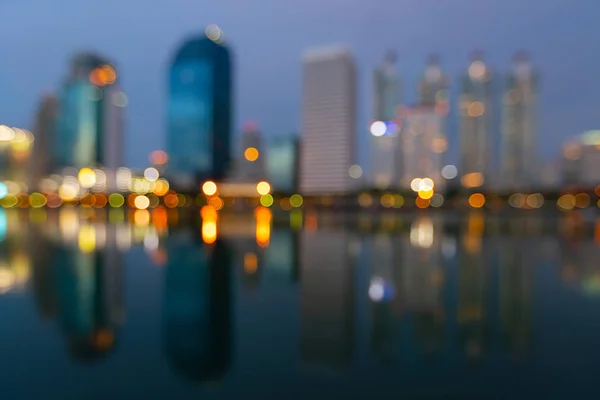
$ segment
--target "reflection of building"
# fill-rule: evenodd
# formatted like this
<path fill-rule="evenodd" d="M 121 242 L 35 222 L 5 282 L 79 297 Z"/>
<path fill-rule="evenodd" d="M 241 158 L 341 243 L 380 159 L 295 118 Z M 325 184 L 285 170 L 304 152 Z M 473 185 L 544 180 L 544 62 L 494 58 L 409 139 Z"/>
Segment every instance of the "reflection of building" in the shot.
<path fill-rule="evenodd" d="M 211 245 L 205 245 L 200 236 L 192 231 L 182 231 L 174 233 L 167 243 L 168 263 L 165 281 L 165 294 L 164 323 L 166 352 L 175 370 L 185 378 L 196 381 L 212 381 L 221 379 L 229 368 L 231 361 L 232 320 L 231 297 L 231 267 L 230 263 L 231 251 L 225 243 L 218 239 Z"/>
<path fill-rule="evenodd" d="M 40 180 L 49 175 L 55 168 L 52 158 L 52 154 L 47 150 L 53 147 L 56 139 L 56 121 L 58 113 L 58 102 L 56 97 L 52 95 L 48 95 L 44 97 L 39 106 L 36 117 L 34 133 L 35 140 L 30 165 L 32 173 L 32 189 L 37 190 Z"/>
<path fill-rule="evenodd" d="M 464 175 L 472 173 L 482 174 L 485 180 L 489 174 L 492 140 L 493 121 L 492 102 L 492 73 L 489 67 L 482 61 L 480 56 L 476 55 L 468 69 L 468 73 L 463 77 L 462 82 L 460 101 L 460 174 Z"/>
<path fill-rule="evenodd" d="M 434 182 L 437 189 L 443 187 L 445 182 L 442 178 L 441 172 L 443 165 L 443 160 L 447 147 L 447 140 L 445 136 L 443 123 L 444 117 L 437 114 L 433 105 L 420 105 L 409 110 L 402 132 L 402 157 L 403 161 L 402 176 L 402 186 L 410 189 L 412 180 L 416 178 L 431 178 Z"/>
<path fill-rule="evenodd" d="M 356 83 L 356 73 L 354 60 L 348 51 L 342 48 L 326 48 L 309 51 L 305 54 L 303 72 L 303 105 L 300 174 L 300 191 L 304 194 L 332 194 L 349 192 L 352 187 L 352 181 L 348 170 L 354 163 L 355 155 Z"/>
<path fill-rule="evenodd" d="M 218 27 L 212 26 L 206 30 L 206 37 L 194 38 L 187 41 L 179 48 L 171 65 L 169 76 L 168 133 L 167 144 L 169 156 L 168 171 L 172 181 L 176 185 L 188 188 L 205 179 L 223 179 L 230 166 L 230 155 L 232 100 L 232 69 L 229 49 L 223 44 L 222 33 Z"/>
<path fill-rule="evenodd" d="M 303 359 L 310 363 L 336 367 L 346 366 L 351 362 L 353 345 L 354 303 L 353 269 L 349 262 L 348 254 L 347 235 L 341 231 L 328 231 L 321 230 L 314 232 L 302 232 L 300 240 L 301 298 L 300 302 L 301 312 L 301 349 Z"/>
<path fill-rule="evenodd" d="M 462 247 L 459 258 L 458 285 L 458 318 L 461 342 L 465 345 L 465 351 L 470 358 L 477 359 L 483 354 L 487 336 L 486 296 L 489 290 L 488 285 L 488 271 L 489 267 L 482 244 L 481 232 L 482 216 L 471 215 L 468 231 L 463 236 L 461 242 Z"/>
<path fill-rule="evenodd" d="M 600 130 L 586 132 L 563 146 L 563 183 L 594 187 L 600 183 L 598 172 L 600 169 Z"/>
<path fill-rule="evenodd" d="M 263 278 L 263 282 L 270 282 L 274 285 L 284 284 L 289 284 L 296 281 L 298 270 L 298 255 L 299 250 L 297 233 L 287 229 L 274 229 L 271 235 L 269 247 L 265 249 L 264 262 L 265 272 Z"/>
<path fill-rule="evenodd" d="M 501 162 L 502 166 L 502 183 L 509 188 L 531 185 L 533 183 L 538 184 L 534 179 L 539 179 L 536 151 L 537 144 L 536 139 L 536 118 L 537 96 L 538 76 L 523 53 L 519 53 L 516 57 L 512 70 L 507 79 L 506 92 L 504 96 L 504 108 L 503 141 Z"/>
<path fill-rule="evenodd" d="M 60 94 L 57 133 L 53 145 L 56 167 L 87 167 L 98 166 L 113 172 L 122 165 L 123 135 L 122 109 L 126 106 L 127 98 L 119 89 L 117 72 L 111 63 L 95 54 L 77 54 L 72 61 L 70 73 L 64 83 Z M 115 185 L 109 177 L 109 186 Z"/>
<path fill-rule="evenodd" d="M 392 303 L 397 296 L 394 279 L 394 268 L 402 267 L 394 263 L 393 238 L 386 235 L 377 235 L 369 244 L 370 260 L 369 264 L 372 269 L 369 287 L 369 296 L 372 302 L 372 320 L 371 343 L 374 354 L 382 361 L 387 362 L 392 359 L 396 337 L 394 326 L 394 316 L 392 310 Z"/>
<path fill-rule="evenodd" d="M 531 244 L 526 243 L 521 239 L 504 239 L 505 248 L 500 252 L 501 258 L 501 264 L 499 270 L 499 289 L 502 326 L 504 337 L 509 346 L 518 350 L 522 350 L 530 345 L 532 322 L 533 271 L 535 256 L 540 253 L 531 248 Z"/>
<path fill-rule="evenodd" d="M 61 326 L 68 340 L 74 357 L 84 360 L 94 359 L 105 354 L 114 347 L 117 327 L 123 322 L 123 271 L 122 258 L 116 247 L 116 235 L 110 232 L 111 228 L 106 233 L 106 245 L 102 250 L 96 251 L 93 246 L 99 238 L 90 226 L 83 226 L 79 232 L 80 252 L 75 252 L 69 248 L 59 247 L 56 254 L 58 298 L 58 310 Z"/>
<path fill-rule="evenodd" d="M 399 130 L 396 123 L 398 106 L 401 102 L 401 86 L 396 67 L 396 56 L 395 52 L 389 52 L 380 66 L 375 69 L 373 76 L 373 108 L 372 123 L 370 129 L 370 168 L 374 187 L 385 188 L 398 185 L 401 169 L 401 148 Z M 385 123 L 387 129 L 378 129 L 377 124 Z"/>
<path fill-rule="evenodd" d="M 291 193 L 297 190 L 298 186 L 299 158 L 299 143 L 297 137 L 291 136 L 281 136 L 271 138 L 266 141 L 266 155 L 267 179 L 275 192 Z"/>

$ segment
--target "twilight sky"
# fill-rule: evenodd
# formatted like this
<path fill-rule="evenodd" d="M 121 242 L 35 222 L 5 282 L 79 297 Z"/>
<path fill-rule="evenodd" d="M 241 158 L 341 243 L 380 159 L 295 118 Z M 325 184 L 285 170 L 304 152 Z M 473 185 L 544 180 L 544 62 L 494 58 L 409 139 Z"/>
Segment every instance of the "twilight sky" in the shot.
<path fill-rule="evenodd" d="M 188 36 L 203 32 L 204 26 L 212 22 L 220 25 L 234 51 L 236 77 L 235 108 L 236 128 L 246 119 L 257 120 L 261 130 L 270 135 L 299 132 L 301 53 L 308 47 L 324 44 L 345 44 L 354 52 L 359 69 L 359 125 L 366 126 L 370 105 L 370 72 L 388 48 L 398 49 L 400 70 L 405 82 L 405 98 L 411 102 L 415 97 L 417 79 L 429 52 L 439 52 L 443 68 L 452 76 L 452 91 L 456 90 L 458 74 L 468 65 L 468 54 L 474 49 L 484 49 L 486 62 L 499 72 L 505 71 L 514 52 L 522 47 L 530 52 L 534 63 L 542 71 L 539 141 L 543 156 L 554 157 L 565 139 L 586 129 L 600 129 L 600 48 L 597 24 L 600 13 L 600 0 L 217 0 L 102 0 L 0 0 L 0 123 L 31 128 L 37 103 L 44 92 L 55 91 L 66 71 L 69 56 L 77 50 L 94 50 L 115 61 L 120 72 L 121 82 L 130 99 L 127 115 L 126 162 L 135 167 L 144 166 L 149 151 L 164 146 L 166 69 L 175 48 Z M 456 149 L 456 128 L 450 131 L 451 148 Z M 364 128 L 359 133 L 363 144 L 367 133 Z"/>

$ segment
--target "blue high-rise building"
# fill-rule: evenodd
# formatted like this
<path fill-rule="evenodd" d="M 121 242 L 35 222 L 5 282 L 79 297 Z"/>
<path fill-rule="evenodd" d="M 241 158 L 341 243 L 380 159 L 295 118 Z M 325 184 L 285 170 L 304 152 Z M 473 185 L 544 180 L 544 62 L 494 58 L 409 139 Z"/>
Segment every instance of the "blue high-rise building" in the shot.
<path fill-rule="evenodd" d="M 185 42 L 176 53 L 169 71 L 168 134 L 167 145 L 169 156 L 168 173 L 174 185 L 190 188 L 206 179 L 223 179 L 230 165 L 231 151 L 232 83 L 232 72 L 230 52 L 224 44 L 222 31 L 217 26 L 209 26 L 206 30 L 206 36 L 193 38 Z"/>

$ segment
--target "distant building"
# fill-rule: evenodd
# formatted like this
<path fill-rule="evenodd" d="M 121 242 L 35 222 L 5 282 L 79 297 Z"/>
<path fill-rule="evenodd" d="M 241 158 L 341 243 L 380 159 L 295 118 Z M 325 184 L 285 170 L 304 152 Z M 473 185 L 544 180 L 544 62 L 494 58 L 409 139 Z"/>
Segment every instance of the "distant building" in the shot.
<path fill-rule="evenodd" d="M 60 92 L 57 135 L 53 143 L 55 166 L 59 168 L 66 167 L 102 167 L 108 171 L 114 171 L 123 164 L 123 109 L 127 104 L 127 98 L 118 85 L 118 73 L 114 65 L 105 59 L 95 54 L 83 53 L 76 55 L 72 60 L 70 73 L 66 79 Z M 109 183 L 115 179 L 107 178 Z"/>
<path fill-rule="evenodd" d="M 598 171 L 600 171 L 600 130 L 589 131 L 584 133 L 574 140 L 569 142 L 564 145 L 562 154 L 563 158 L 563 183 L 567 185 L 579 185 L 589 187 L 594 187 L 600 184 L 600 175 Z"/>
<path fill-rule="evenodd" d="M 484 185 L 489 179 L 491 163 L 493 131 L 493 110 L 492 71 L 482 60 L 480 55 L 476 53 L 466 75 L 462 79 L 460 102 L 460 159 L 459 172 L 462 177 L 468 174 L 481 174 Z"/>
<path fill-rule="evenodd" d="M 231 149 L 232 91 L 233 87 L 232 66 L 230 51 L 224 43 L 222 30 L 215 26 L 209 26 L 206 30 L 206 36 L 193 38 L 185 42 L 178 50 L 171 64 L 169 75 L 168 121 L 168 132 L 167 143 L 169 160 L 167 172 L 173 184 L 183 188 L 193 188 L 206 179 L 224 179 L 230 167 Z"/>
<path fill-rule="evenodd" d="M 55 170 L 55 164 L 51 152 L 47 151 L 54 146 L 54 141 L 57 140 L 57 120 L 59 108 L 58 99 L 53 95 L 46 95 L 40 103 L 35 120 L 34 136 L 35 140 L 30 163 L 31 173 L 31 181 L 32 189 L 37 190 L 41 180 Z"/>
<path fill-rule="evenodd" d="M 267 179 L 275 192 L 290 193 L 298 190 L 299 156 L 299 142 L 297 137 L 293 136 L 279 136 L 270 138 L 266 142 L 266 161 Z"/>
<path fill-rule="evenodd" d="M 373 74 L 373 113 L 371 123 L 369 127 L 370 134 L 370 164 L 371 186 L 382 189 L 397 186 L 400 180 L 401 168 L 401 148 L 399 130 L 397 122 L 397 110 L 402 101 L 401 92 L 401 83 L 397 71 L 395 52 L 389 52 L 381 64 L 375 70 Z"/>
<path fill-rule="evenodd" d="M 349 173 L 349 169 L 355 162 L 356 108 L 356 75 L 355 62 L 349 51 L 343 48 L 335 47 L 312 50 L 305 54 L 303 70 L 302 131 L 300 172 L 300 191 L 304 194 L 312 195 L 327 194 L 343 194 L 352 191 L 354 182 Z"/>
<path fill-rule="evenodd" d="M 502 136 L 502 154 L 501 158 L 502 184 L 508 188 L 526 187 L 535 184 L 539 184 L 539 166 L 536 151 L 537 147 L 536 126 L 537 90 L 539 83 L 538 75 L 524 53 L 518 53 L 515 58 L 512 70 L 507 79 L 504 100 L 504 110 Z"/>
<path fill-rule="evenodd" d="M 253 123 L 247 123 L 241 136 L 242 152 L 242 156 L 238 158 L 235 169 L 234 178 L 244 182 L 258 182 L 266 179 L 267 175 L 266 168 L 266 155 L 264 143 L 262 136 Z"/>
<path fill-rule="evenodd" d="M 442 177 L 441 172 L 443 165 L 444 154 L 447 148 L 447 141 L 443 124 L 444 117 L 435 112 L 435 105 L 419 105 L 408 110 L 402 130 L 402 171 L 401 186 L 405 189 L 409 189 L 413 180 L 417 178 L 430 178 L 434 182 L 436 189 L 443 189 L 445 181 Z"/>
<path fill-rule="evenodd" d="M 449 107 L 448 101 L 449 97 L 448 89 L 449 81 L 448 76 L 444 74 L 441 68 L 438 57 L 435 55 L 431 55 L 419 84 L 419 104 L 438 105 L 438 113 L 446 115 L 448 111 Z"/>

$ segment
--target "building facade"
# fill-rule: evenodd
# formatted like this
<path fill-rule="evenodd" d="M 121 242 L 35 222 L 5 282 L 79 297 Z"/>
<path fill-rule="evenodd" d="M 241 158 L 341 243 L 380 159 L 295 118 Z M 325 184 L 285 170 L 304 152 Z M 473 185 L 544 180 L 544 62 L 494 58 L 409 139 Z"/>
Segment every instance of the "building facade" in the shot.
<path fill-rule="evenodd" d="M 298 188 L 299 156 L 299 142 L 297 136 L 280 136 L 271 138 L 266 141 L 266 161 L 267 179 L 274 191 L 278 192 L 287 193 L 295 192 Z"/>
<path fill-rule="evenodd" d="M 356 109 L 356 72 L 354 59 L 348 50 L 340 47 L 314 49 L 305 53 L 303 66 L 302 125 L 300 191 L 306 195 L 341 194 L 350 192 L 353 188 L 354 183 L 349 173 L 349 168 L 355 163 Z"/>
<path fill-rule="evenodd" d="M 57 120 L 59 107 L 58 100 L 55 95 L 45 95 L 39 105 L 35 121 L 34 136 L 35 140 L 30 164 L 31 172 L 31 186 L 37 190 L 41 180 L 56 169 L 51 153 L 47 151 L 54 146 L 54 142 L 57 138 Z"/>
<path fill-rule="evenodd" d="M 371 182 L 370 186 L 382 189 L 398 186 L 401 170 L 401 147 L 399 129 L 397 122 L 397 110 L 402 101 L 401 84 L 397 71 L 395 52 L 389 52 L 384 59 L 380 66 L 376 68 L 373 74 L 373 113 L 370 128 L 370 154 Z"/>
<path fill-rule="evenodd" d="M 64 83 L 60 94 L 59 103 L 57 137 L 54 143 L 54 162 L 56 167 L 102 167 L 115 170 L 122 165 L 123 143 L 123 109 L 126 105 L 127 99 L 119 89 L 117 72 L 114 66 L 105 59 L 94 54 L 82 53 L 73 58 L 70 73 Z"/>
<path fill-rule="evenodd" d="M 169 71 L 168 128 L 167 146 L 169 155 L 168 174 L 172 182 L 177 186 L 191 188 L 206 179 L 223 179 L 230 168 L 231 150 L 232 86 L 232 71 L 230 51 L 224 43 L 222 33 L 219 28 L 213 26 L 206 29 L 206 36 L 193 38 L 185 42 L 176 53 Z"/>
<path fill-rule="evenodd" d="M 594 130 L 585 132 L 575 139 L 570 141 L 563 146 L 562 157 L 562 183 L 565 185 L 576 185 L 594 189 L 600 182 L 598 171 L 600 170 L 600 130 Z"/>
<path fill-rule="evenodd" d="M 434 105 L 420 105 L 409 109 L 402 128 L 402 174 L 401 185 L 402 189 L 410 190 L 412 179 L 421 178 L 429 178 L 433 180 L 436 190 L 444 188 L 445 182 L 441 174 L 445 152 L 447 147 L 447 141 L 443 127 L 444 117 L 436 113 Z"/>
<path fill-rule="evenodd" d="M 265 146 L 263 146 L 263 138 L 261 134 L 254 123 L 246 123 L 241 136 L 242 152 L 242 157 L 238 158 L 234 175 L 236 179 L 245 182 L 258 182 L 267 179 L 266 164 L 266 157 Z"/>
<path fill-rule="evenodd" d="M 476 53 L 467 73 L 463 78 L 460 99 L 460 159 L 459 174 L 464 177 L 469 174 L 480 174 L 484 184 L 489 180 L 491 161 L 493 132 L 492 70 L 482 60 L 480 55 Z"/>
<path fill-rule="evenodd" d="M 511 72 L 507 77 L 506 86 L 506 91 L 504 95 L 504 113 L 503 117 L 501 165 L 502 171 L 502 184 L 509 188 L 516 188 L 533 184 L 540 173 L 537 161 L 536 146 L 537 148 L 536 126 L 537 90 L 539 82 L 539 77 L 524 53 L 517 53 Z"/>

